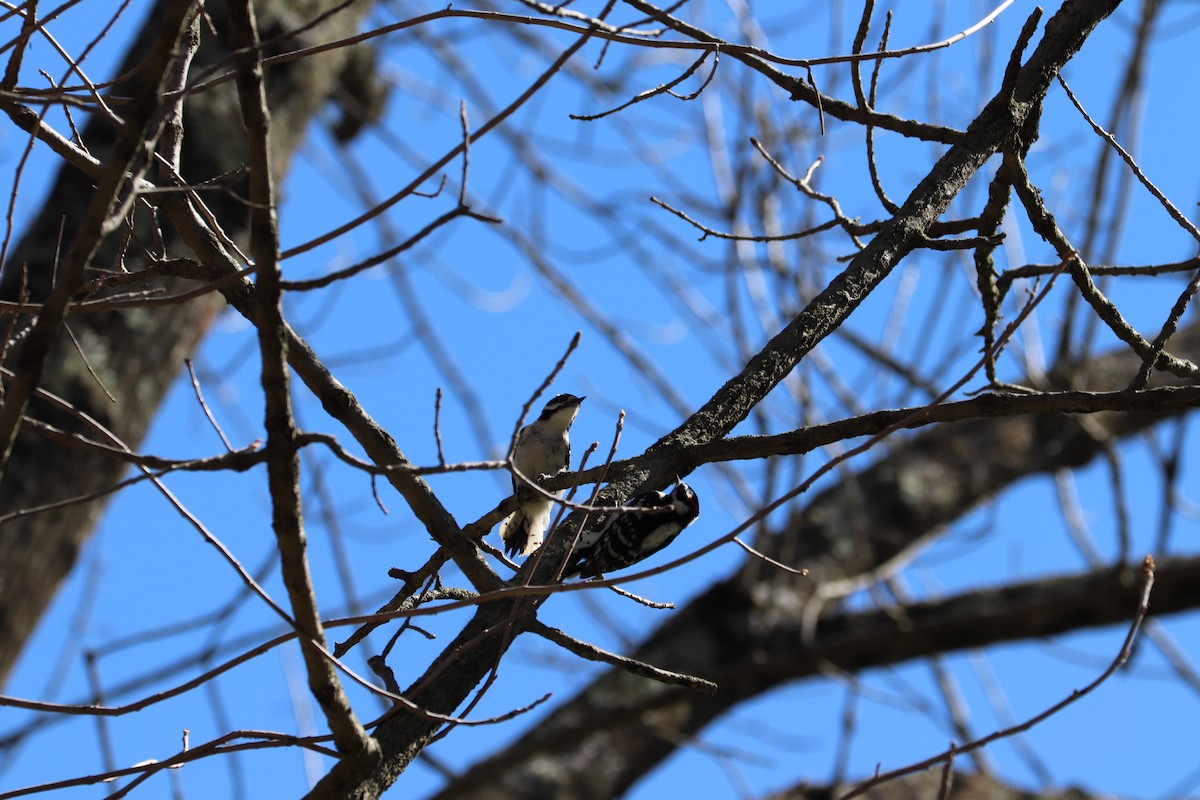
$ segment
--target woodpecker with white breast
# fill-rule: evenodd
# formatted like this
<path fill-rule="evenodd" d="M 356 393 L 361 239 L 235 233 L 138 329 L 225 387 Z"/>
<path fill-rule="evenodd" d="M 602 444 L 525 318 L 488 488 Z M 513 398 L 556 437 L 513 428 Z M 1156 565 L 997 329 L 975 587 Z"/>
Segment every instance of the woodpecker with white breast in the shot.
<path fill-rule="evenodd" d="M 644 509 L 665 509 L 661 511 L 629 511 L 615 514 L 596 532 L 584 532 L 574 550 L 563 574 L 564 578 L 578 574 L 585 579 L 627 567 L 644 559 L 666 547 L 699 516 L 699 500 L 694 490 L 685 483 L 679 482 L 669 494 L 657 491 L 651 491 L 636 496 L 628 502 L 627 506 Z"/>
<path fill-rule="evenodd" d="M 568 470 L 570 460 L 569 428 L 575 419 L 584 398 L 568 394 L 560 394 L 548 401 L 537 419 L 522 428 L 518 433 L 512 457 L 514 468 L 532 482 Z M 527 556 L 541 545 L 551 518 L 553 501 L 530 486 L 514 473 L 513 480 L 514 493 L 522 505 L 503 522 L 500 533 L 507 554 Z"/>

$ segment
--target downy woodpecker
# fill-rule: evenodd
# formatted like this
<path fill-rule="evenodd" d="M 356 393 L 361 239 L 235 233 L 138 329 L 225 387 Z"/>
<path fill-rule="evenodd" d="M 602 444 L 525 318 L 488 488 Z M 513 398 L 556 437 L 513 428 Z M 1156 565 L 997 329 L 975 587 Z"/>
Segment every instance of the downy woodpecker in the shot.
<path fill-rule="evenodd" d="M 669 545 L 681 532 L 699 516 L 699 502 L 696 493 L 685 483 L 679 482 L 669 494 L 653 491 L 637 495 L 628 502 L 627 506 L 648 509 L 667 509 L 654 513 L 631 511 L 614 514 L 595 534 L 585 531 L 572 554 L 563 574 L 564 578 L 577 574 L 586 579 L 629 566 L 648 557 Z"/>
<path fill-rule="evenodd" d="M 528 480 L 534 481 L 568 470 L 570 459 L 569 428 L 575 419 L 584 398 L 562 393 L 548 402 L 537 419 L 522 428 L 518 433 L 512 457 L 516 470 Z M 527 556 L 541 545 L 553 511 L 553 501 L 529 486 L 514 473 L 513 480 L 514 493 L 522 505 L 501 525 L 501 537 L 508 555 Z"/>

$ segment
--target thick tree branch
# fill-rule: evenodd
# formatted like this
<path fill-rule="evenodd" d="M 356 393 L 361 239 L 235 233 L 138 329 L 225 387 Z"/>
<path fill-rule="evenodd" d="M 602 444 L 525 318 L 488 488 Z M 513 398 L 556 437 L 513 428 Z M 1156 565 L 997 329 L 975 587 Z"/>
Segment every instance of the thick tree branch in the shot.
<path fill-rule="evenodd" d="M 322 710 L 340 752 L 370 762 L 378 758 L 378 747 L 361 726 L 344 692 L 333 663 L 325 648 L 325 638 L 314 592 L 307 557 L 300 489 L 299 447 L 292 405 L 282 300 L 275 190 L 270 144 L 270 116 L 264 84 L 257 20 L 250 0 L 231 0 L 229 11 L 230 40 L 235 50 L 238 95 L 246 132 L 250 177 L 250 250 L 257 268 L 258 334 L 262 363 L 261 381 L 265 399 L 265 417 L 267 469 L 272 509 L 272 524 L 280 554 L 284 581 L 301 637 L 301 646 L 310 690 Z"/>

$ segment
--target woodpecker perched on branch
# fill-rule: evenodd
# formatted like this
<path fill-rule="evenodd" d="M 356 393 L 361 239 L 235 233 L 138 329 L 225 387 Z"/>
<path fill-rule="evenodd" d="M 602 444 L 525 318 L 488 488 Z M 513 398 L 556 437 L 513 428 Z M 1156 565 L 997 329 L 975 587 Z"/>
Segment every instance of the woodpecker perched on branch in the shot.
<path fill-rule="evenodd" d="M 538 418 L 519 430 L 512 456 L 513 465 L 520 474 L 532 482 L 568 470 L 570 460 L 569 428 L 575 419 L 584 398 L 561 393 L 547 402 Z M 514 493 L 522 505 L 502 523 L 500 534 L 507 554 L 527 556 L 541 545 L 551 518 L 553 501 L 513 474 Z"/>
<path fill-rule="evenodd" d="M 631 511 L 614 514 L 597 532 L 585 532 L 578 543 L 564 572 L 563 578 L 578 574 L 585 579 L 629 566 L 648 557 L 669 545 L 683 529 L 690 525 L 699 515 L 699 501 L 695 491 L 685 483 L 679 482 L 669 494 L 653 491 L 637 495 L 628 502 L 627 506 L 645 509 L 666 509 L 658 512 Z"/>

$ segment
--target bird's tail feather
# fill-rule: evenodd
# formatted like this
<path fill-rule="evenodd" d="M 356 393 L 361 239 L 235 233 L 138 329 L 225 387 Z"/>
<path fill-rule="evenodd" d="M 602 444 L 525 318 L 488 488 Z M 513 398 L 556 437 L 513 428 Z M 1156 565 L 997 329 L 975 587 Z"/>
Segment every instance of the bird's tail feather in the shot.
<path fill-rule="evenodd" d="M 527 556 L 536 550 L 542 543 L 549 523 L 553 505 L 550 501 L 526 502 L 502 523 L 500 534 L 505 546 L 506 553 L 511 556 Z"/>

